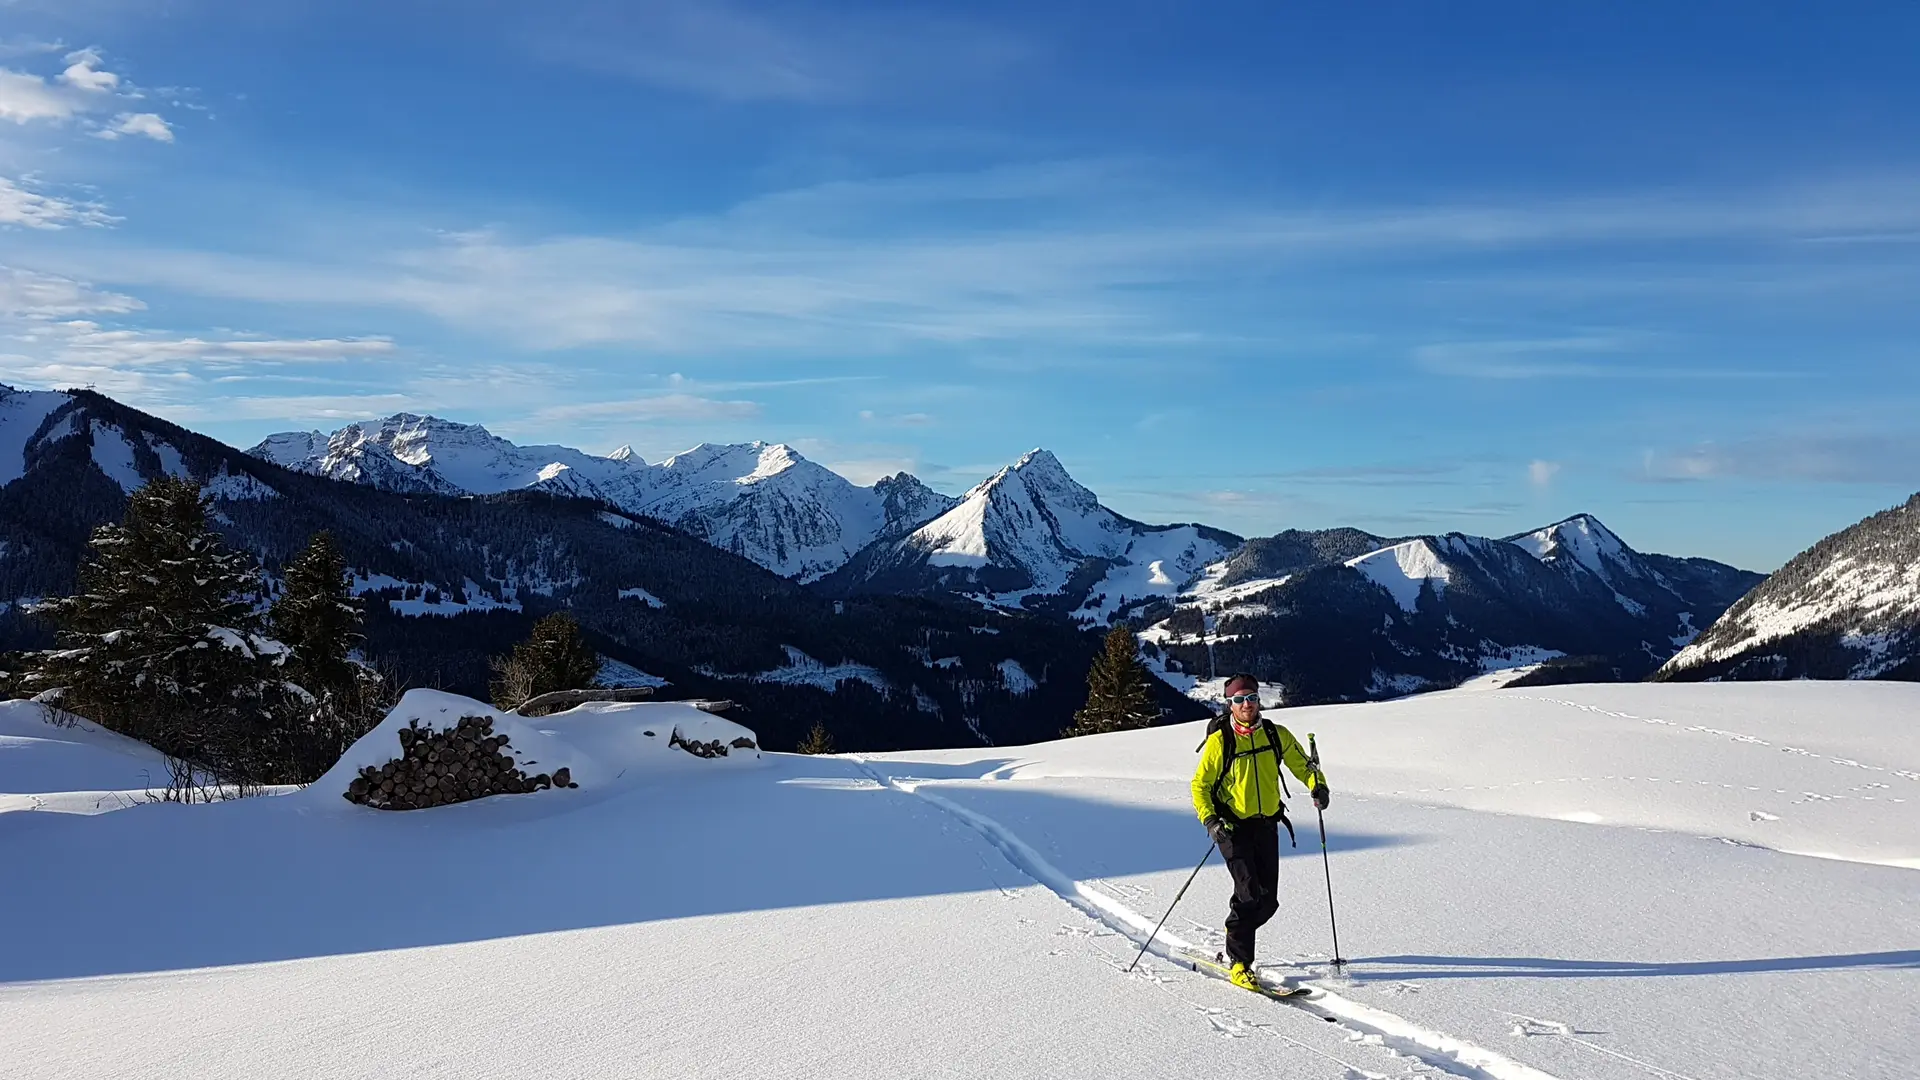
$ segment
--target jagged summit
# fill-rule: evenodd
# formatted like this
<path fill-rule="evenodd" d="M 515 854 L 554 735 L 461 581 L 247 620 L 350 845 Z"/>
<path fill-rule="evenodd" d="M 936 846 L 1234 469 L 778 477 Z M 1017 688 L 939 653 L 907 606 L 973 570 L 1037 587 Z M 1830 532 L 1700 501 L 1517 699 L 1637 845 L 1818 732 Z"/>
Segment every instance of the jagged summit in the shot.
<path fill-rule="evenodd" d="M 1611 582 L 1613 575 L 1621 572 L 1638 576 L 1643 568 L 1638 565 L 1638 554 L 1592 514 L 1581 513 L 1537 530 L 1507 538 L 1510 543 L 1517 544 L 1548 564 L 1569 558 Z"/>
<path fill-rule="evenodd" d="M 865 554 L 837 583 L 848 590 L 957 591 L 978 595 L 993 602 L 1020 605 L 1028 596 L 1052 598 L 1082 618 L 1099 621 L 1152 597 L 1173 594 L 1207 564 L 1224 557 L 1238 542 L 1238 538 L 1196 525 L 1149 527 L 1114 513 L 1074 479 L 1053 453 L 1036 448 L 966 492 L 951 508 L 897 541 Z"/>
<path fill-rule="evenodd" d="M 519 446 L 478 426 L 402 412 L 381 420 L 349 425 L 329 435 L 296 432 L 270 436 L 249 452 L 296 470 L 394 490 L 457 494 L 493 494 L 527 487 L 594 499 L 672 524 L 785 575 L 809 579 L 831 572 L 877 538 L 911 530 L 953 504 L 916 481 L 861 488 L 781 443 L 700 444 L 652 466 L 626 445 L 603 458 L 563 446 Z"/>

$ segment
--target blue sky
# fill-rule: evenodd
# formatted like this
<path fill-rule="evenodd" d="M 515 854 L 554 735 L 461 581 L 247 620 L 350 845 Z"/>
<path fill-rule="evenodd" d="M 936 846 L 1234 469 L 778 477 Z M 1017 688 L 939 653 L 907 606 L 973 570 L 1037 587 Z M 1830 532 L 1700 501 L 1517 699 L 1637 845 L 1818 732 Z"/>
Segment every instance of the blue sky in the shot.
<path fill-rule="evenodd" d="M 512 439 L 663 456 L 701 441 L 780 440 L 864 483 L 902 467 L 956 492 L 1035 445 L 1050 448 L 1113 508 L 1148 521 L 1200 520 L 1247 534 L 1348 524 L 1387 534 L 1456 530 L 1501 536 L 1587 510 L 1637 547 L 1771 569 L 1810 542 L 1920 489 L 1920 83 L 1911 70 L 1920 12 L 1908 5 L 1615 4 L 1584 13 L 1516 3 L 1327 5 L 542 3 L 0 0 L 0 381 L 30 386 L 88 385 L 232 443 L 405 410 L 479 422 Z"/>

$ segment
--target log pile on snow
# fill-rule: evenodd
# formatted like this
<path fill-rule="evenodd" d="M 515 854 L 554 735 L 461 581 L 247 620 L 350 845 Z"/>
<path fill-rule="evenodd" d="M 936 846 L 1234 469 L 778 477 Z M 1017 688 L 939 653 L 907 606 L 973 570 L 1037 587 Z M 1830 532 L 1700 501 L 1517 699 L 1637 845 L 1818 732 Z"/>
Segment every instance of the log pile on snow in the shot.
<path fill-rule="evenodd" d="M 378 766 L 364 765 L 343 794 L 351 802 L 379 809 L 405 810 L 440 806 L 500 794 L 521 794 L 556 787 L 578 787 L 568 768 L 528 775 L 510 752 L 508 735 L 494 733 L 492 719 L 484 716 L 461 716 L 453 728 L 436 730 L 412 720 L 397 732 L 402 755 Z"/>
<path fill-rule="evenodd" d="M 708 759 L 727 756 L 731 749 L 757 749 L 757 745 L 752 738 L 736 737 L 730 742 L 717 738 L 709 740 L 685 739 L 676 727 L 669 738 L 669 745 L 682 749 L 696 756 Z"/>

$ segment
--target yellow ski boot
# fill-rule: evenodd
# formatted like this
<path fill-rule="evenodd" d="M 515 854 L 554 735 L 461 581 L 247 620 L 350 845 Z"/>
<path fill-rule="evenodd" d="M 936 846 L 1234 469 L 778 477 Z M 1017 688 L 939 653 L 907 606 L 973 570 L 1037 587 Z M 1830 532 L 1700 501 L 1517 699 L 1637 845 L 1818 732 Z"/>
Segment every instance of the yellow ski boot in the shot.
<path fill-rule="evenodd" d="M 1252 971 L 1246 964 L 1235 962 L 1229 971 L 1228 978 L 1235 985 L 1248 990 L 1259 992 L 1263 990 L 1261 984 L 1256 980 Z"/>

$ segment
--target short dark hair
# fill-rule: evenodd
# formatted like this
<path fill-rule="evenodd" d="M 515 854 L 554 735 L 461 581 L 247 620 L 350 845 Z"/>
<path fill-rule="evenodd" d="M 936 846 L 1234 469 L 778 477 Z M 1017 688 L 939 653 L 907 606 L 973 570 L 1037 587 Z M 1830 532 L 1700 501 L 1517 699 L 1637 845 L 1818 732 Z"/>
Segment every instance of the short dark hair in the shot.
<path fill-rule="evenodd" d="M 1245 684 L 1248 689 L 1255 691 L 1259 690 L 1259 681 L 1253 674 L 1241 672 L 1229 677 L 1223 688 L 1223 693 L 1229 696 L 1233 694 L 1235 685 Z"/>

